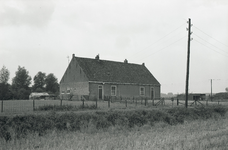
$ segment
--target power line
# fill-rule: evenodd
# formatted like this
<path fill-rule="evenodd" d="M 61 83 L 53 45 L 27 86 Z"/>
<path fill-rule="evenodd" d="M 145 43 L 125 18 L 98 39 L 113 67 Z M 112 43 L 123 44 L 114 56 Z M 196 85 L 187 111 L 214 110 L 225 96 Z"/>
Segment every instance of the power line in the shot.
<path fill-rule="evenodd" d="M 196 34 L 194 32 L 194 36 L 195 35 L 199 38 L 206 42 L 212 46 L 222 51 L 223 51 L 223 52 L 228 54 L 228 52 L 225 51 L 214 45 L 210 43 Z"/>
<path fill-rule="evenodd" d="M 152 46 L 153 45 L 154 45 L 169 35 L 180 28 L 184 25 L 185 25 L 185 23 L 183 24 L 170 32 L 155 42 L 151 44 L 145 48 L 141 50 L 138 52 L 137 52 L 131 56 L 128 58 L 130 58 L 135 55 L 139 53 Z"/>
<path fill-rule="evenodd" d="M 147 55 L 147 56 L 140 59 L 141 60 L 146 58 L 157 53 L 157 52 L 161 52 L 160 51 L 165 49 L 170 46 L 176 43 L 185 38 L 187 37 L 185 36 L 176 41 L 163 48 L 160 49 L 149 55 Z"/>
<path fill-rule="evenodd" d="M 223 56 L 228 57 L 228 55 L 225 55 L 211 48 L 204 44 L 200 42 L 195 39 L 193 40 L 208 48 L 222 55 Z"/>
<path fill-rule="evenodd" d="M 228 45 L 225 44 L 216 39 L 203 31 L 195 26 L 194 26 L 196 29 L 200 31 L 206 35 L 210 37 L 216 41 L 222 44 L 227 47 L 228 47 Z"/>

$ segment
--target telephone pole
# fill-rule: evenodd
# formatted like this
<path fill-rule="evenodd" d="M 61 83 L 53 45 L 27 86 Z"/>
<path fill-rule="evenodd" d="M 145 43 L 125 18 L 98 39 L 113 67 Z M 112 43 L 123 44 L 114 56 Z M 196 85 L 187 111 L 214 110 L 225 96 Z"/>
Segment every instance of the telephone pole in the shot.
<path fill-rule="evenodd" d="M 191 31 L 191 25 L 192 27 L 191 23 L 191 19 L 189 17 L 188 24 L 188 29 L 187 27 L 188 33 L 188 40 L 187 55 L 187 65 L 186 78 L 186 82 L 185 97 L 186 95 L 185 102 L 185 106 L 187 109 L 188 105 L 188 94 L 189 80 L 189 69 L 190 55 L 190 48 L 191 34 L 192 34 Z"/>

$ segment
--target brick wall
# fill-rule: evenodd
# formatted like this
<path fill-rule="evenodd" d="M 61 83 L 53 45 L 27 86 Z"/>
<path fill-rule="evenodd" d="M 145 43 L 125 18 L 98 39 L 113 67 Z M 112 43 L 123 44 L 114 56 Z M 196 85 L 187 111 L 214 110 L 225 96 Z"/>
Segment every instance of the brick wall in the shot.
<path fill-rule="evenodd" d="M 64 99 L 68 99 L 70 95 L 71 94 L 76 95 L 72 98 L 76 99 L 80 98 L 80 95 L 89 95 L 89 88 L 88 79 L 81 67 L 79 65 L 75 58 L 73 57 L 66 71 L 65 72 L 63 77 L 61 81 L 60 82 L 60 97 Z"/>
<path fill-rule="evenodd" d="M 98 87 L 99 85 L 103 87 L 103 99 L 105 95 L 106 96 L 111 96 L 111 86 L 116 86 L 116 96 L 118 97 L 122 96 L 120 97 L 135 98 L 144 97 L 151 98 L 151 88 L 153 88 L 154 94 L 154 98 L 160 98 L 160 86 L 138 85 L 134 85 L 124 84 L 126 85 L 120 84 L 121 85 L 115 84 L 111 84 L 93 83 L 89 83 L 89 94 L 91 98 L 97 97 L 98 99 Z M 140 87 L 144 87 L 145 89 L 145 95 L 140 95 Z"/>

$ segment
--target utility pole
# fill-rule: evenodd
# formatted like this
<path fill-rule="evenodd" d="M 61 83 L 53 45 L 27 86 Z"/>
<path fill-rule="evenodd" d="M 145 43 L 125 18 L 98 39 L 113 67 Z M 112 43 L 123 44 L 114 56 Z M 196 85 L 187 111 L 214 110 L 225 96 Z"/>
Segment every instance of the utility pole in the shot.
<path fill-rule="evenodd" d="M 187 66 L 186 77 L 186 81 L 185 96 L 186 96 L 185 101 L 185 106 L 187 109 L 188 105 L 188 94 L 189 80 L 189 69 L 190 55 L 190 48 L 191 34 L 192 34 L 191 31 L 191 25 L 192 27 L 191 23 L 191 19 L 189 17 L 188 25 L 188 29 L 187 27 L 188 33 L 188 40 L 187 55 Z"/>

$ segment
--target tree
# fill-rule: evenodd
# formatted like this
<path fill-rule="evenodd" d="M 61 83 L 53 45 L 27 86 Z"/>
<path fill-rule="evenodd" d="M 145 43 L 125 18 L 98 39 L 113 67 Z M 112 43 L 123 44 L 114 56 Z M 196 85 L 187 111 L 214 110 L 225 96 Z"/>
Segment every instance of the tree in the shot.
<path fill-rule="evenodd" d="M 0 71 L 0 83 L 7 83 L 8 82 L 10 73 L 8 69 L 7 69 L 4 65 Z"/>
<path fill-rule="evenodd" d="M 11 85 L 7 83 L 0 83 L 0 100 L 7 100 L 12 99 L 12 94 L 10 88 L 11 90 Z"/>
<path fill-rule="evenodd" d="M 4 65 L 0 71 L 0 99 L 5 100 L 10 99 L 12 96 L 10 89 L 10 84 L 7 83 L 9 79 L 9 75 L 10 75 L 9 71 Z"/>
<path fill-rule="evenodd" d="M 30 92 L 30 88 L 29 86 L 31 83 L 31 76 L 30 78 L 29 73 L 24 67 L 20 67 L 19 65 L 18 69 L 15 74 L 17 75 L 13 78 L 12 83 L 12 90 L 14 97 L 14 98 L 19 99 L 27 99 L 29 98 L 29 94 L 32 92 Z"/>
<path fill-rule="evenodd" d="M 228 91 L 228 87 L 224 90 L 226 90 L 227 93 Z"/>
<path fill-rule="evenodd" d="M 34 83 L 33 88 L 32 86 L 33 91 L 38 92 L 44 92 L 45 90 L 45 84 L 46 74 L 39 71 L 35 76 L 33 79 Z"/>
<path fill-rule="evenodd" d="M 46 90 L 48 93 L 55 94 L 57 95 L 59 91 L 59 86 L 57 78 L 53 75 L 55 74 L 49 73 L 51 74 L 48 74 L 45 80 L 46 86 Z"/>

